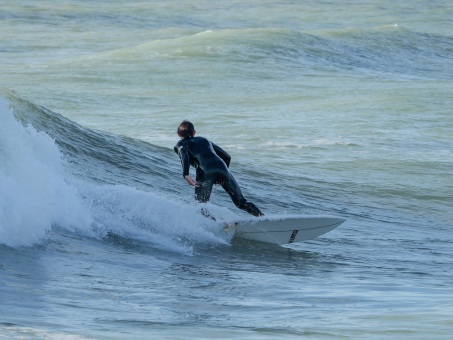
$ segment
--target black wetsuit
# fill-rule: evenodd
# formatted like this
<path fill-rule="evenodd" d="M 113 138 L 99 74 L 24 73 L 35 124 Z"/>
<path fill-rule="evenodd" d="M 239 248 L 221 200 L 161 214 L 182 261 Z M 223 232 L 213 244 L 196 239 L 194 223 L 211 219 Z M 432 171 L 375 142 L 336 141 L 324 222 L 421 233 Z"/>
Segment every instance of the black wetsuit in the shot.
<path fill-rule="evenodd" d="M 255 216 L 260 216 L 264 214 L 252 203 L 247 201 L 244 197 L 236 181 L 228 169 L 231 158 L 229 154 L 219 147 L 205 138 L 201 137 L 186 137 L 178 142 L 174 148 L 175 152 L 180 156 L 183 172 L 183 177 L 189 174 L 190 164 L 196 168 L 196 180 L 200 186 L 195 188 L 196 199 L 200 202 L 209 202 L 213 184 L 220 184 L 223 188 L 230 196 L 234 204 L 239 208 Z"/>

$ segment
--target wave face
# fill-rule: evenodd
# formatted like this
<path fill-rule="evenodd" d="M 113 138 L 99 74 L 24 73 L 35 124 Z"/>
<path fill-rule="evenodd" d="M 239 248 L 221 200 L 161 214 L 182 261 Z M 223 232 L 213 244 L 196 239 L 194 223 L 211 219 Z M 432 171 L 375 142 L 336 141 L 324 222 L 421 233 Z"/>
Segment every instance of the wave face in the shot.
<path fill-rule="evenodd" d="M 0 155 L 2 160 L 0 170 L 0 198 L 1 224 L 0 243 L 10 246 L 30 245 L 43 242 L 54 229 L 63 229 L 90 237 L 101 238 L 112 235 L 141 240 L 167 250 L 191 253 L 193 243 L 202 242 L 227 243 L 231 235 L 222 234 L 220 225 L 200 216 L 198 207 L 173 196 L 172 184 L 177 184 L 176 165 L 169 165 L 170 151 L 138 141 L 85 129 L 53 112 L 12 95 L 8 101 L 2 99 L 0 103 L 1 124 Z M 214 206 L 210 207 L 220 219 L 235 216 L 224 209 Z"/>

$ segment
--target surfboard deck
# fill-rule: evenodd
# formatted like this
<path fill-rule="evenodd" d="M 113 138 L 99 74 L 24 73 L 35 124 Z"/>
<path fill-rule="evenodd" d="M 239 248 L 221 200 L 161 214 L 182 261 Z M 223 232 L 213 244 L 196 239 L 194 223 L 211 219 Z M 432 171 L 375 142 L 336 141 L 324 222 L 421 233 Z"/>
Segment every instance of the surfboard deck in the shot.
<path fill-rule="evenodd" d="M 342 218 L 329 216 L 298 216 L 268 217 L 264 217 L 239 220 L 232 223 L 228 223 L 226 227 L 234 230 L 235 234 L 234 237 L 238 238 L 279 245 L 289 244 L 313 239 L 330 231 L 341 225 L 346 220 Z"/>

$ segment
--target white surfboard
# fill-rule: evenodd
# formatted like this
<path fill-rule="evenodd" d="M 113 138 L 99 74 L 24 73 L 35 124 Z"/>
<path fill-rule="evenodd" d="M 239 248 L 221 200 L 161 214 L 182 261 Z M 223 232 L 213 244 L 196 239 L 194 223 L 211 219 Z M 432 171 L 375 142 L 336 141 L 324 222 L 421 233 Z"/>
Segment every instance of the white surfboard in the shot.
<path fill-rule="evenodd" d="M 235 232 L 235 238 L 238 238 L 280 245 L 293 243 L 313 239 L 334 229 L 343 223 L 345 219 L 336 217 L 326 216 L 282 216 L 278 217 L 262 217 L 258 218 L 241 220 L 229 225 Z"/>

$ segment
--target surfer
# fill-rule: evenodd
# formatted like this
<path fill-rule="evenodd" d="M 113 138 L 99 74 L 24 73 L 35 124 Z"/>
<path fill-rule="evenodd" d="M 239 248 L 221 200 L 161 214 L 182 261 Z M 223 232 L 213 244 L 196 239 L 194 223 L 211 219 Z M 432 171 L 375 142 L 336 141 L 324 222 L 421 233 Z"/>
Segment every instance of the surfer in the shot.
<path fill-rule="evenodd" d="M 245 211 L 255 216 L 262 216 L 264 215 L 253 203 L 246 200 L 243 195 L 235 179 L 228 169 L 231 159 L 230 155 L 221 148 L 203 137 L 195 137 L 196 132 L 193 125 L 190 121 L 184 120 L 179 126 L 177 132 L 180 139 L 174 148 L 175 152 L 180 156 L 184 178 L 190 185 L 195 187 L 195 194 L 198 201 L 203 203 L 209 201 L 212 190 L 213 184 L 220 184 L 229 195 L 234 204 L 240 209 Z M 196 181 L 189 174 L 190 164 L 196 169 Z M 210 217 L 209 213 L 202 209 L 202 213 Z"/>

